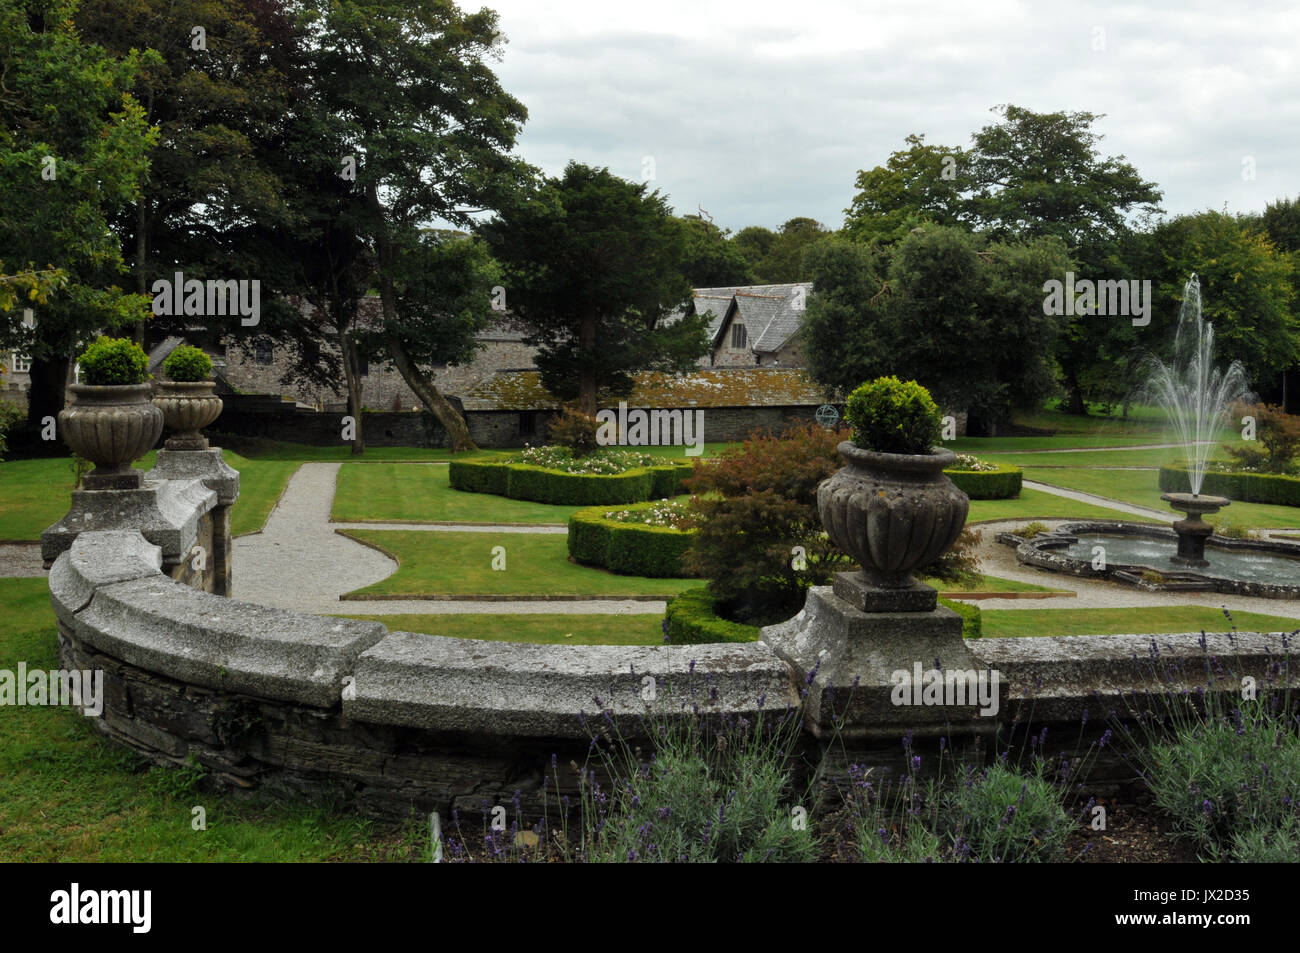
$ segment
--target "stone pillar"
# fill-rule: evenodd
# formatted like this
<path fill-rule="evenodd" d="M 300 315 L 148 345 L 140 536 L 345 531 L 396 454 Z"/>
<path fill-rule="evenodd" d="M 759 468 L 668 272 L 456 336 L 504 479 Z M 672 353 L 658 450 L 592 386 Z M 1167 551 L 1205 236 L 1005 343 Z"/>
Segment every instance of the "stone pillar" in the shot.
<path fill-rule="evenodd" d="M 156 468 L 145 474 L 138 488 L 91 488 L 72 491 L 72 504 L 67 514 L 41 534 L 42 557 L 47 570 L 81 533 L 89 531 L 136 531 L 161 549 L 161 570 L 172 578 L 208 592 L 227 596 L 230 591 L 231 543 L 229 509 L 239 495 L 239 474 L 224 463 L 218 449 L 199 451 L 159 451 Z"/>
<path fill-rule="evenodd" d="M 157 481 L 201 480 L 204 486 L 216 493 L 217 501 L 210 514 L 210 585 L 201 587 L 217 595 L 229 596 L 231 592 L 233 549 L 230 511 L 239 494 L 240 474 L 224 462 L 219 447 L 200 450 L 162 450 L 158 452 L 155 467 L 146 475 L 146 479 Z"/>
<path fill-rule="evenodd" d="M 792 668 L 797 684 L 805 691 L 803 709 L 806 728 L 821 742 L 822 756 L 819 774 L 823 784 L 848 784 L 848 764 L 869 768 L 873 778 L 900 776 L 913 752 L 951 750 L 953 736 L 982 739 L 995 735 L 1006 698 L 1006 684 L 975 659 L 963 640 L 961 616 L 942 605 L 928 611 L 861 611 L 828 586 L 810 588 L 803 611 L 788 621 L 761 629 L 760 639 Z M 931 757 L 922 766 L 925 772 L 937 767 Z"/>

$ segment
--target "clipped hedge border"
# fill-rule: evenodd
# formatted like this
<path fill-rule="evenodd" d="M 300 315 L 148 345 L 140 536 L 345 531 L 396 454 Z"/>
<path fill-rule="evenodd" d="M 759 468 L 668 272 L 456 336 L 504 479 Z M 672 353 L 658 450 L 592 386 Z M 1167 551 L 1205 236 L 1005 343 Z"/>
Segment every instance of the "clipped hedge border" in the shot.
<path fill-rule="evenodd" d="M 449 481 L 452 488 L 463 491 L 487 493 L 548 504 L 588 506 L 625 504 L 672 497 L 681 493 L 681 484 L 693 471 L 693 463 L 685 461 L 632 469 L 620 474 L 574 474 L 517 462 L 484 460 L 464 461 L 452 460 L 449 465 Z"/>
<path fill-rule="evenodd" d="M 962 634 L 964 639 L 977 639 L 982 637 L 982 615 L 979 607 L 962 602 L 939 597 L 938 603 L 958 613 L 962 618 Z"/>
<path fill-rule="evenodd" d="M 670 644 L 742 643 L 756 641 L 759 636 L 759 627 L 732 622 L 719 617 L 714 612 L 714 601 L 705 587 L 683 591 L 667 603 L 665 622 L 666 641 Z"/>
<path fill-rule="evenodd" d="M 1234 473 L 1206 471 L 1201 489 L 1204 494 L 1222 496 L 1234 501 L 1291 506 L 1300 506 L 1300 478 L 1279 474 L 1251 473 Z M 1190 492 L 1190 473 L 1185 467 L 1173 466 L 1162 466 L 1159 471 L 1159 485 L 1162 492 Z"/>
<path fill-rule="evenodd" d="M 693 540 L 693 531 L 625 522 L 604 518 L 609 507 L 601 506 L 579 511 L 570 517 L 568 527 L 568 548 L 570 555 L 576 562 L 605 568 L 618 574 L 660 578 L 684 578 L 689 575 L 682 570 L 681 559 Z M 633 504 L 628 509 L 646 509 L 654 503 Z"/>
<path fill-rule="evenodd" d="M 950 478 L 954 484 L 972 500 L 1008 499 L 1018 497 L 1022 489 L 1023 472 L 1020 467 L 1004 464 L 997 464 L 997 471 L 986 471 L 944 470 L 944 474 Z"/>

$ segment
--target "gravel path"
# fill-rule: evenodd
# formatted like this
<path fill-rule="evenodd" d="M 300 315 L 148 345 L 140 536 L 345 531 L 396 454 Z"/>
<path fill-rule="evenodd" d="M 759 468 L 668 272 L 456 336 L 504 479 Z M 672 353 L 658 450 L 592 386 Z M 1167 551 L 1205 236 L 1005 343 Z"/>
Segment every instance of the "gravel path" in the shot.
<path fill-rule="evenodd" d="M 1033 481 L 1025 480 L 1022 485 L 1028 488 L 1074 500 L 1108 508 L 1148 519 L 1154 519 L 1164 522 L 1172 523 L 1177 517 L 1173 514 L 1083 492 L 1067 489 Z"/>
<path fill-rule="evenodd" d="M 356 600 L 340 601 L 340 595 L 373 584 L 395 573 L 398 563 L 379 552 L 334 532 L 336 528 L 436 531 L 565 533 L 567 527 L 549 524 L 539 526 L 384 523 L 333 523 L 329 521 L 340 463 L 305 463 L 297 470 L 261 532 L 237 538 L 234 545 L 234 597 L 267 606 L 317 614 L 345 614 L 354 615 L 481 613 L 664 614 L 665 601 L 607 600 Z"/>

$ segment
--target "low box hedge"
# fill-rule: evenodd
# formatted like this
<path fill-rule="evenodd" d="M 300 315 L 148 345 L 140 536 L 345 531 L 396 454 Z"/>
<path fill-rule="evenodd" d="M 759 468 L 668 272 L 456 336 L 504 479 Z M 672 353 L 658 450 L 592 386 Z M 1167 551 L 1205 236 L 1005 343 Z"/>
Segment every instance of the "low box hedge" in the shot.
<path fill-rule="evenodd" d="M 1234 501 L 1291 506 L 1300 506 L 1300 478 L 1279 474 L 1206 471 L 1200 491 L 1205 494 L 1222 496 Z M 1161 466 L 1159 473 L 1159 485 L 1162 492 L 1190 492 L 1190 474 L 1186 468 L 1178 466 Z"/>
<path fill-rule="evenodd" d="M 452 460 L 449 464 L 449 482 L 451 487 L 458 490 L 469 492 L 489 493 L 506 496 L 508 472 L 501 462 L 486 460 L 472 460 L 464 461 Z"/>
<path fill-rule="evenodd" d="M 1019 496 L 1022 487 L 1023 473 L 1022 468 L 1011 465 L 998 464 L 998 470 L 992 471 L 944 470 L 945 475 L 972 500 L 1010 499 Z"/>
<path fill-rule="evenodd" d="M 714 614 L 714 600 L 704 587 L 684 591 L 668 602 L 665 618 L 666 641 L 671 644 L 741 643 L 757 641 L 760 627 L 731 622 Z"/>
<path fill-rule="evenodd" d="M 602 567 L 619 574 L 661 578 L 683 578 L 689 575 L 682 568 L 681 559 L 693 540 L 693 532 L 632 522 L 623 522 L 605 518 L 606 505 L 580 511 L 570 517 L 568 527 L 568 547 L 570 555 L 576 562 Z M 627 509 L 644 508 L 654 504 L 647 503 Z"/>
<path fill-rule="evenodd" d="M 449 481 L 452 488 L 469 492 L 482 492 L 548 504 L 588 506 L 625 504 L 672 497 L 681 493 L 681 484 L 693 472 L 693 464 L 685 460 L 648 467 L 639 467 L 620 474 L 575 474 L 507 460 L 477 460 L 473 461 L 451 461 L 449 465 Z"/>

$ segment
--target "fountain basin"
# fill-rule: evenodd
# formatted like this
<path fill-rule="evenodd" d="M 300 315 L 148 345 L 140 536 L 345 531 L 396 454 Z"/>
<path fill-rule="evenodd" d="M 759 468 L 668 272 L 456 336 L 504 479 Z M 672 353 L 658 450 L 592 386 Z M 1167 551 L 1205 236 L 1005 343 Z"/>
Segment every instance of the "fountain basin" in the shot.
<path fill-rule="evenodd" d="M 1208 535 L 1200 540 L 1210 554 L 1204 565 L 1192 567 L 1175 562 L 1181 537 L 1174 529 L 1146 524 L 1098 521 L 1069 523 L 1028 540 L 1009 534 L 1000 534 L 997 541 L 1015 547 L 1018 563 L 1080 577 L 1109 579 L 1147 591 L 1207 591 L 1275 599 L 1300 599 L 1300 544 L 1270 540 L 1244 540 Z M 1097 546 L 1104 548 L 1099 560 Z"/>

